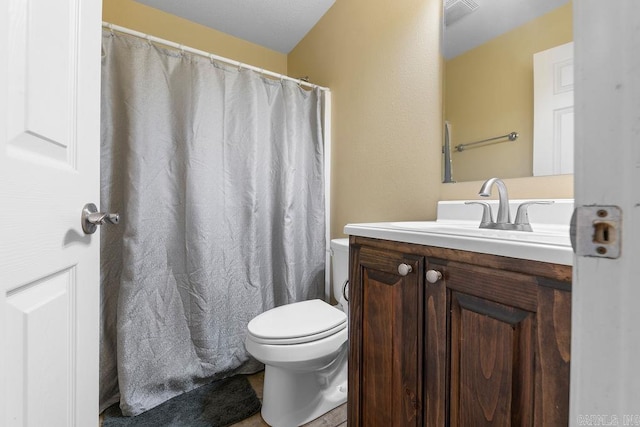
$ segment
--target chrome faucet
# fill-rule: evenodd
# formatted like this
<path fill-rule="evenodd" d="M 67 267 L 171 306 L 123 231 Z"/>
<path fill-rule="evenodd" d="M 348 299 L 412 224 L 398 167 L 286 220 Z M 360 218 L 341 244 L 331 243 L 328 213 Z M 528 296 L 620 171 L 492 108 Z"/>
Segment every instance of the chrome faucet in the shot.
<path fill-rule="evenodd" d="M 499 201 L 498 214 L 495 222 L 493 221 L 490 204 L 483 202 L 470 201 L 465 204 L 479 204 L 483 206 L 483 216 L 479 228 L 484 228 L 504 230 L 533 231 L 529 222 L 527 208 L 532 204 L 551 204 L 555 202 L 551 201 L 530 201 L 522 203 L 518 208 L 515 223 L 511 222 L 508 194 L 506 186 L 502 180 L 494 177 L 484 182 L 478 194 L 483 197 L 490 196 L 492 187 L 494 184 L 498 187 Z"/>
<path fill-rule="evenodd" d="M 488 197 L 491 193 L 491 189 L 494 184 L 497 185 L 499 197 L 499 206 L 497 218 L 495 224 L 506 224 L 511 222 L 508 194 L 506 186 L 502 180 L 494 177 L 484 182 L 478 194 L 483 197 Z M 494 227 L 498 229 L 502 227 Z"/>

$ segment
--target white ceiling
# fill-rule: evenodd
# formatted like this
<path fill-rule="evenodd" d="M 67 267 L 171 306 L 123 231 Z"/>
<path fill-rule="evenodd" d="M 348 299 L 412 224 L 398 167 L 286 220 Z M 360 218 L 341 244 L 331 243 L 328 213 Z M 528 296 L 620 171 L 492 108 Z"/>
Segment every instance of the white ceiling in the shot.
<path fill-rule="evenodd" d="M 443 53 L 445 58 L 449 59 L 476 47 L 482 44 L 562 5 L 568 3 L 569 0 L 471 0 L 479 5 L 477 9 L 445 28 L 443 42 Z M 452 0 L 446 0 L 450 3 L 456 3 Z"/>
<path fill-rule="evenodd" d="M 282 53 L 288 54 L 319 20 L 336 0 L 175 0 L 136 0 L 136 1 L 231 35 Z"/>
<path fill-rule="evenodd" d="M 288 54 L 320 19 L 336 0 L 135 0 L 142 3 L 231 35 L 282 53 Z M 445 58 L 449 59 L 476 47 L 495 37 L 521 25 L 568 2 L 570 0 L 443 0 L 448 4 L 467 1 L 478 5 L 477 9 L 445 28 L 444 34 L 443 51 Z"/>

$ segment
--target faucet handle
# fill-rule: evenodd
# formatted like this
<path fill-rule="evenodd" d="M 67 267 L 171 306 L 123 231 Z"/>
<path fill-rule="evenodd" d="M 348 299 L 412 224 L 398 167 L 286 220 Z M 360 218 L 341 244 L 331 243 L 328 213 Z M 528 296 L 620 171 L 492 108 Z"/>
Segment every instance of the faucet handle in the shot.
<path fill-rule="evenodd" d="M 474 201 L 466 201 L 465 204 L 469 205 L 474 204 L 483 206 L 483 212 L 482 219 L 480 224 L 480 228 L 485 228 L 489 225 L 494 223 L 492 212 L 491 208 L 488 202 Z"/>
<path fill-rule="evenodd" d="M 535 204 L 553 204 L 555 201 L 546 201 L 543 200 L 539 201 L 532 201 L 524 202 L 518 207 L 514 224 L 520 226 L 525 226 L 523 227 L 529 229 L 525 231 L 531 231 L 528 215 L 528 206 Z"/>

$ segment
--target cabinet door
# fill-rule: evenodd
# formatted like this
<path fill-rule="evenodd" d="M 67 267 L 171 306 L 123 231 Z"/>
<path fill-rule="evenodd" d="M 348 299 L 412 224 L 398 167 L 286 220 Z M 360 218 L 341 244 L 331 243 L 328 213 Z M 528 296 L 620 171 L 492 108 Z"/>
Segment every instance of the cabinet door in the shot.
<path fill-rule="evenodd" d="M 429 304 L 429 297 L 434 291 L 427 287 L 426 343 L 437 342 L 442 346 L 442 327 L 432 327 L 428 322 L 432 317 L 442 320 L 443 314 L 447 316 L 447 353 L 446 396 L 440 396 L 440 409 L 445 411 L 450 426 L 559 426 L 567 424 L 569 367 L 570 293 L 560 289 L 551 289 L 556 283 L 523 274 L 501 271 L 449 261 L 441 266 L 445 280 L 441 283 L 437 298 L 446 298 L 446 314 Z M 429 374 L 429 357 L 440 357 L 427 347 L 426 365 Z M 427 383 L 427 405 L 431 389 Z M 425 425 L 437 425 L 428 421 Z"/>
<path fill-rule="evenodd" d="M 533 332 L 535 313 L 453 291 L 450 293 L 451 311 L 451 363 L 450 418 L 452 426 L 532 426 L 533 400 L 534 357 Z"/>
<path fill-rule="evenodd" d="M 451 263 L 447 268 L 447 285 L 450 319 L 450 420 L 452 426 L 531 426 L 533 421 L 534 364 L 536 312 L 537 308 L 537 284 L 534 277 L 519 274 L 502 272 Z"/>
<path fill-rule="evenodd" d="M 422 257 L 355 246 L 352 250 L 352 263 L 350 295 L 349 418 L 349 426 L 422 426 L 422 309 L 424 262 Z M 411 271 L 403 276 L 397 271 L 401 263 L 411 267 Z"/>

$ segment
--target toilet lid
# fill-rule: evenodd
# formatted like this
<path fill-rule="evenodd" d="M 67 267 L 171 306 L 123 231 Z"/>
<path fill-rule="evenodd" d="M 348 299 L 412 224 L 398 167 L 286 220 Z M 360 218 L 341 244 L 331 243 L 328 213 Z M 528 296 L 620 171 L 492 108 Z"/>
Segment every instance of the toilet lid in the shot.
<path fill-rule="evenodd" d="M 319 299 L 311 300 L 284 305 L 267 311 L 257 316 L 248 323 L 248 332 L 261 343 L 269 341 L 297 343 L 311 341 L 334 333 L 345 328 L 347 320 L 344 312 L 339 310 Z"/>

